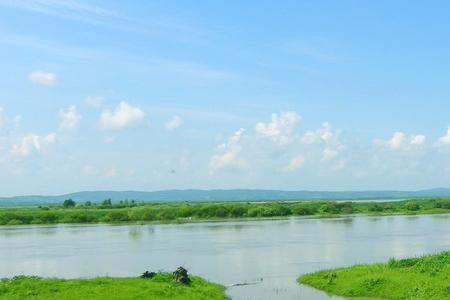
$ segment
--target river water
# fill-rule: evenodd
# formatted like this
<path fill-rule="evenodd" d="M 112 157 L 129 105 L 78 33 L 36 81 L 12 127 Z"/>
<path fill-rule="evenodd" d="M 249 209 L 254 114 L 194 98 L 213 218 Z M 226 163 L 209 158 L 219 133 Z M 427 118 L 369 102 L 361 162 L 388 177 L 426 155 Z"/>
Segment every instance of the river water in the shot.
<path fill-rule="evenodd" d="M 62 225 L 40 226 L 0 226 L 0 278 L 23 274 L 67 278 L 106 276 L 137 276 L 146 270 L 160 270 L 171 271 L 181 265 L 186 267 L 190 272 L 215 282 L 230 286 L 234 284 L 251 283 L 251 285 L 229 287 L 226 293 L 235 300 L 340 299 L 296 283 L 297 277 L 302 274 L 328 268 L 384 261 L 393 256 L 398 257 L 412 256 L 450 249 L 450 215 L 424 215 L 426 216 L 351 217 L 324 219 L 291 218 L 283 220 L 233 221 L 171 225 Z"/>

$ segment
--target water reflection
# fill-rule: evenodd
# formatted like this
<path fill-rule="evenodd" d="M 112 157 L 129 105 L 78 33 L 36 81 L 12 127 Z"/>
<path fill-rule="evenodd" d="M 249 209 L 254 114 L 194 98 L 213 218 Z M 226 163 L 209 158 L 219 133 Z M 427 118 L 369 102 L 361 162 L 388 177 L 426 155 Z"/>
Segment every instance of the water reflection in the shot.
<path fill-rule="evenodd" d="M 128 234 L 131 240 L 137 241 L 141 239 L 142 237 L 142 227 L 140 226 L 129 226 Z"/>
<path fill-rule="evenodd" d="M 393 256 L 402 257 L 445 250 L 450 247 L 450 235 L 449 216 L 427 216 L 349 217 L 330 219 L 293 218 L 282 220 L 183 224 L 111 226 L 103 225 L 8 226 L 0 227 L 0 278 L 21 274 L 72 278 L 108 275 L 113 276 L 137 276 L 145 270 L 172 270 L 182 264 L 192 272 L 213 281 L 228 285 L 239 283 L 258 283 L 253 285 L 230 287 L 227 292 L 234 299 L 242 300 L 267 299 L 281 300 L 294 299 L 333 299 L 330 296 L 296 283 L 298 275 L 315 271 L 320 269 L 383 261 Z"/>

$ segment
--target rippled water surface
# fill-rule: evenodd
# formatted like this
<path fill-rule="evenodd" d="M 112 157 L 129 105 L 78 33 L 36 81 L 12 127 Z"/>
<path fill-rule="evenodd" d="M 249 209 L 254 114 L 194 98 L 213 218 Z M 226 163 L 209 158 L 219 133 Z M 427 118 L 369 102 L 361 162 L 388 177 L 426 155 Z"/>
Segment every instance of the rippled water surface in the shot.
<path fill-rule="evenodd" d="M 325 268 L 372 262 L 384 261 L 393 256 L 400 257 L 416 255 L 450 249 L 450 215 L 433 215 L 428 216 L 353 217 L 334 219 L 307 219 L 293 218 L 285 220 L 257 221 L 243 221 L 173 225 L 129 225 L 121 226 L 99 225 L 9 226 L 0 227 L 0 277 L 8 277 L 21 274 L 68 278 L 104 276 L 137 276 L 145 270 L 173 270 L 182 264 L 191 272 L 212 281 L 229 286 L 244 283 L 256 283 L 252 285 L 230 287 L 227 292 L 234 299 L 244 300 L 263 299 L 339 299 L 296 283 L 297 276 Z"/>

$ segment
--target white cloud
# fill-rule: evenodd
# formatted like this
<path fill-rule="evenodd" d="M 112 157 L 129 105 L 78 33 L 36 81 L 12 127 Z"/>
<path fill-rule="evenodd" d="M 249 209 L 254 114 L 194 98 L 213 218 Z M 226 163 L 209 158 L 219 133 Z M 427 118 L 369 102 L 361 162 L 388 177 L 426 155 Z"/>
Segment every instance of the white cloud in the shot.
<path fill-rule="evenodd" d="M 4 113 L 4 110 L 1 106 L 0 109 L 0 128 L 4 127 L 5 128 L 11 127 L 11 126 L 15 129 L 16 129 L 21 126 L 22 116 L 18 114 L 11 118 Z"/>
<path fill-rule="evenodd" d="M 326 161 L 330 161 L 337 157 L 339 155 L 339 151 L 336 149 L 334 149 L 326 147 L 323 151 L 322 153 L 322 157 L 321 161 L 326 162 Z"/>
<path fill-rule="evenodd" d="M 95 96 L 89 96 L 85 98 L 85 103 L 90 107 L 98 109 L 102 107 L 104 102 L 104 98 L 103 97 Z"/>
<path fill-rule="evenodd" d="M 436 144 L 438 146 L 446 146 L 450 145 L 450 126 L 449 126 L 445 135 L 439 138 Z"/>
<path fill-rule="evenodd" d="M 95 174 L 96 173 L 96 169 L 93 166 L 89 165 L 85 165 L 84 167 L 83 165 L 82 172 L 84 176 L 91 176 Z"/>
<path fill-rule="evenodd" d="M 29 74 L 29 80 L 34 83 L 37 84 L 45 86 L 53 86 L 56 82 L 57 79 L 55 74 L 54 73 L 38 71 L 34 71 Z"/>
<path fill-rule="evenodd" d="M 3 115 L 4 110 L 1 106 L 0 108 L 0 128 L 4 125 L 5 121 L 5 119 Z"/>
<path fill-rule="evenodd" d="M 243 167 L 246 163 L 241 159 L 239 157 L 240 152 L 241 154 L 242 148 L 241 141 L 245 130 L 242 127 L 231 136 L 227 142 L 222 144 L 218 145 L 216 149 L 216 153 L 210 158 L 209 165 L 210 171 L 212 172 L 215 170 L 223 169 L 229 167 Z"/>
<path fill-rule="evenodd" d="M 327 122 L 325 122 L 320 129 L 313 131 L 310 130 L 305 133 L 301 140 L 302 143 L 308 144 L 312 144 L 322 142 L 328 143 L 337 142 L 340 134 L 340 130 L 334 130 L 331 124 Z"/>
<path fill-rule="evenodd" d="M 101 113 L 99 123 L 101 128 L 106 129 L 119 129 L 132 127 L 136 126 L 144 120 L 145 114 L 140 108 L 131 106 L 126 102 L 121 102 L 117 108 L 114 111 L 106 110 Z"/>
<path fill-rule="evenodd" d="M 410 140 L 411 145 L 421 145 L 425 143 L 426 137 L 423 135 L 415 135 L 411 137 L 411 142 Z"/>
<path fill-rule="evenodd" d="M 341 170 L 345 168 L 347 164 L 347 160 L 343 159 L 342 159 L 338 161 L 336 165 L 335 165 L 331 168 L 333 171 L 337 171 Z M 361 176 L 361 173 L 358 175 Z"/>
<path fill-rule="evenodd" d="M 63 130 L 68 129 L 74 129 L 78 127 L 82 117 L 78 112 L 76 106 L 72 105 L 74 106 L 71 106 L 65 110 L 61 110 L 59 114 L 60 120 L 59 128 Z"/>
<path fill-rule="evenodd" d="M 293 140 L 293 135 L 294 131 L 300 120 L 300 116 L 295 112 L 284 112 L 279 115 L 277 113 L 273 113 L 271 118 L 271 122 L 267 123 L 260 122 L 255 125 L 255 130 L 258 134 L 262 136 L 270 139 L 274 142 L 278 144 L 283 145 L 289 143 Z"/>
<path fill-rule="evenodd" d="M 344 150 L 345 146 L 341 143 L 340 138 L 341 131 L 333 128 L 330 123 L 326 122 L 322 126 L 321 128 L 314 131 L 307 131 L 303 136 L 300 141 L 304 144 L 321 144 L 325 146 L 322 152 L 322 156 L 321 161 L 325 162 L 333 160 Z"/>
<path fill-rule="evenodd" d="M 118 174 L 116 169 L 115 168 L 111 168 L 107 170 L 104 175 L 105 178 L 110 178 L 108 179 L 116 177 Z"/>
<path fill-rule="evenodd" d="M 406 136 L 403 132 L 395 132 L 393 136 L 388 142 L 389 147 L 393 150 L 399 150 L 404 149 L 409 146 L 408 145 L 409 143 Z"/>
<path fill-rule="evenodd" d="M 174 130 L 180 127 L 183 123 L 183 122 L 182 118 L 176 115 L 171 118 L 171 119 L 166 122 L 165 126 L 167 130 Z"/>
<path fill-rule="evenodd" d="M 51 133 L 45 136 L 41 136 L 34 134 L 29 134 L 23 137 L 19 143 L 13 144 L 12 148 L 12 152 L 13 156 L 26 157 L 30 155 L 35 152 L 42 152 L 44 148 L 56 142 L 56 133 Z"/>
<path fill-rule="evenodd" d="M 103 143 L 111 144 L 115 142 L 116 141 L 116 137 L 114 136 L 107 136 L 109 137 L 105 137 L 103 141 L 105 142 Z"/>
<path fill-rule="evenodd" d="M 299 155 L 292 158 L 291 159 L 288 164 L 283 170 L 288 172 L 297 170 L 298 169 L 304 164 L 305 160 L 305 158 L 301 155 Z"/>
<path fill-rule="evenodd" d="M 393 134 L 393 135 L 390 139 L 386 141 L 380 140 L 375 140 L 374 142 L 376 145 L 388 147 L 390 149 L 394 151 L 405 151 L 410 150 L 425 143 L 426 137 L 420 134 L 416 135 L 412 135 L 408 137 L 405 133 L 398 131 Z"/>
<path fill-rule="evenodd" d="M 15 116 L 14 116 L 13 120 L 13 124 L 15 128 L 17 128 L 21 126 L 22 119 L 22 115 L 17 115 Z"/>

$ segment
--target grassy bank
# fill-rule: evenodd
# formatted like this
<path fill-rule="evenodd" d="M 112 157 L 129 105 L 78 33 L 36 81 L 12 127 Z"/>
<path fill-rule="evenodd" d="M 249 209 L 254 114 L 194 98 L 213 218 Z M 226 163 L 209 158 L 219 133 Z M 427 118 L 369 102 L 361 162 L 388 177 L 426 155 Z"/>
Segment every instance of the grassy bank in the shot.
<path fill-rule="evenodd" d="M 333 216 L 353 214 L 370 214 L 379 215 L 402 214 L 425 214 L 450 213 L 450 199 L 420 199 L 395 202 L 373 203 L 325 201 L 276 202 L 254 203 L 183 203 L 167 204 L 161 203 L 157 204 L 128 202 L 114 203 L 107 201 L 101 204 L 83 203 L 76 203 L 72 201 L 66 201 L 64 205 L 17 208 L 0 208 L 0 225 L 41 224 L 68 223 L 99 223 L 150 222 L 154 221 L 161 222 L 184 222 L 194 220 L 210 220 L 248 218 L 263 218 L 294 216 Z"/>
<path fill-rule="evenodd" d="M 146 300 L 221 300 L 229 299 L 224 295 L 224 288 L 218 285 L 209 283 L 197 277 L 191 277 L 192 283 L 188 286 L 171 282 L 173 277 L 169 274 L 159 274 L 152 279 L 130 278 L 102 278 L 78 280 L 46 279 L 35 277 L 18 277 L 0 282 L 0 300 L 48 300 L 53 299 L 76 300 L 123 300 L 127 299 Z"/>
<path fill-rule="evenodd" d="M 348 268 L 321 271 L 316 273 L 308 274 L 300 277 L 299 282 L 327 292 L 336 295 L 354 298 L 393 299 L 429 300 L 450 299 L 450 252 L 444 252 L 439 254 L 414 258 L 397 260 L 392 258 L 388 263 L 368 265 L 359 265 Z"/>

